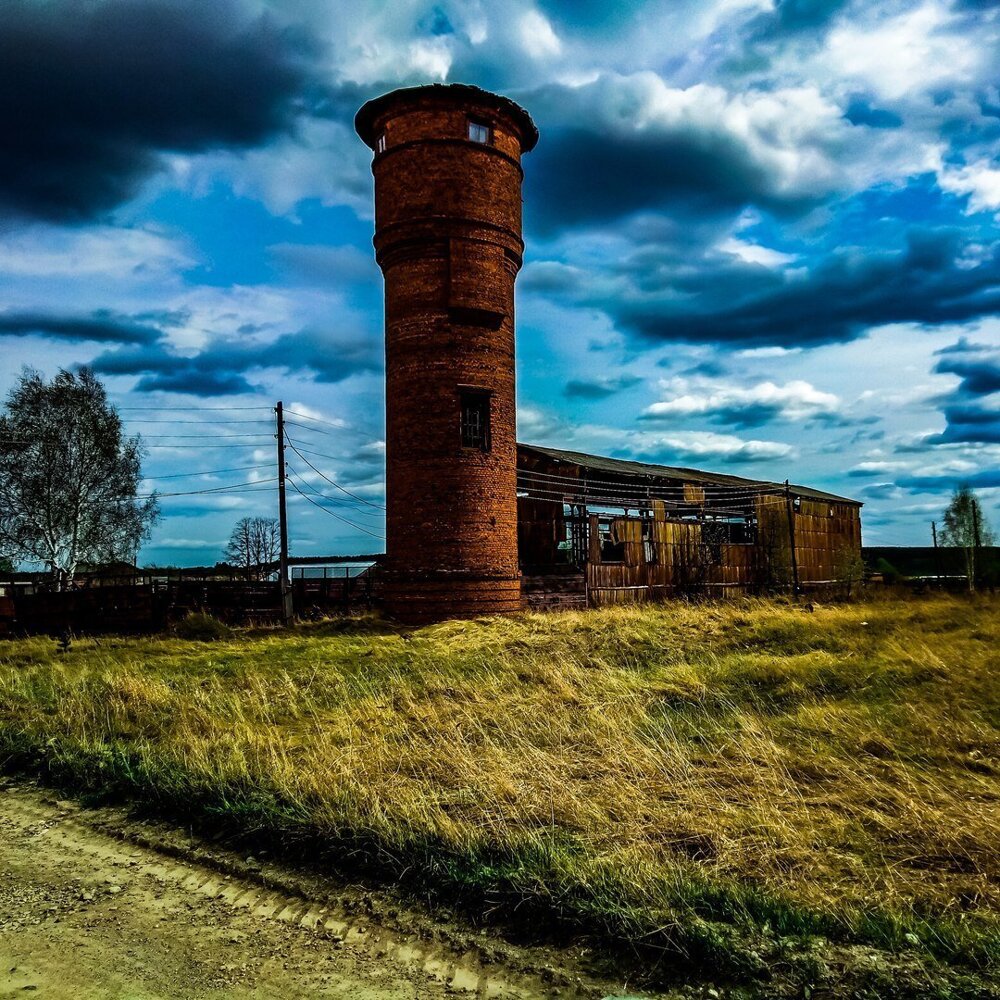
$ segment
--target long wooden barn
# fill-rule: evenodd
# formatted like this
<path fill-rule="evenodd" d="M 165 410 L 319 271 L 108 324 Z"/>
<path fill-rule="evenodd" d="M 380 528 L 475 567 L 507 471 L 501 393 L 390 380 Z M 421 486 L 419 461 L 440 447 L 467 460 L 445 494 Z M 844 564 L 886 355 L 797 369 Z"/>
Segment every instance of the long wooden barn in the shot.
<path fill-rule="evenodd" d="M 657 599 L 683 594 L 762 593 L 831 587 L 857 571 L 861 549 L 860 502 L 808 487 L 603 457 L 557 449 L 517 444 L 518 542 L 523 594 L 529 607 L 615 604 Z"/>

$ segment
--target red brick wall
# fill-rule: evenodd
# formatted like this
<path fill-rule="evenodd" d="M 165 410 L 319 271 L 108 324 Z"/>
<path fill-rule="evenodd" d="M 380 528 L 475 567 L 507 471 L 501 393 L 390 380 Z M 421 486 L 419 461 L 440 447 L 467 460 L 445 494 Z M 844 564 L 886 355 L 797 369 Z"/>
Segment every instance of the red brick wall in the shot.
<path fill-rule="evenodd" d="M 514 280 L 521 263 L 521 171 L 522 123 L 491 100 L 478 101 L 467 89 L 434 87 L 401 92 L 379 100 L 381 110 L 365 139 L 372 144 L 384 133 L 387 149 L 375 155 L 376 255 L 385 277 L 387 440 L 387 553 L 384 594 L 389 613 L 406 620 L 427 620 L 520 608 L 517 548 L 514 331 Z M 459 387 L 473 386 L 491 391 L 491 451 L 461 447 Z M 467 140 L 468 117 L 491 124 L 492 144 L 484 145 Z"/>

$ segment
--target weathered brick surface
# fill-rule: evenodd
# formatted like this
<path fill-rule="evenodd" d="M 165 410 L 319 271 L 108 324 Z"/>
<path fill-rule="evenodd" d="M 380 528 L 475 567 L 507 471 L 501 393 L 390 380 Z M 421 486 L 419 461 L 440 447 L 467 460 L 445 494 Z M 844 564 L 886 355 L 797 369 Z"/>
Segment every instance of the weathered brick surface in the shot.
<path fill-rule="evenodd" d="M 374 157 L 376 213 L 375 251 L 385 277 L 387 441 L 387 551 L 384 596 L 390 614 L 412 621 L 516 610 L 521 606 L 517 544 L 514 332 L 514 280 L 521 263 L 521 152 L 532 147 L 537 136 L 526 114 L 504 100 L 470 88 L 436 86 L 395 92 L 366 105 L 358 115 L 358 133 L 374 149 L 383 135 L 386 149 Z M 491 448 L 488 453 L 461 447 L 459 391 L 468 385 L 491 391 Z M 493 138 L 487 146 L 467 139 L 469 118 L 490 124 Z"/>

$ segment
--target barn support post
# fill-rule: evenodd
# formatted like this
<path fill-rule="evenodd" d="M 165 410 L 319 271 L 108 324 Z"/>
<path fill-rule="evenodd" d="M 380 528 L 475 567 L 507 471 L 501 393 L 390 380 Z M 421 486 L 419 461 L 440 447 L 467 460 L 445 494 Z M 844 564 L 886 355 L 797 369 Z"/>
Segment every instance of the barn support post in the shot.
<path fill-rule="evenodd" d="M 797 598 L 800 592 L 795 533 L 795 517 L 793 508 L 789 482 L 786 478 L 785 484 L 786 506 L 789 532 L 790 556 L 793 579 L 793 593 Z"/>

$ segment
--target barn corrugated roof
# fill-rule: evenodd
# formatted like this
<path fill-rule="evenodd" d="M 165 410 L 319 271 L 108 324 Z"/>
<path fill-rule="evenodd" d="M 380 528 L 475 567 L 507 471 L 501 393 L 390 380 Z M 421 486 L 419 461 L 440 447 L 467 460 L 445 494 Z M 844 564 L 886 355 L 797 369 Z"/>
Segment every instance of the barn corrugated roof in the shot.
<path fill-rule="evenodd" d="M 672 467 L 654 464 L 592 455 L 584 453 L 518 443 L 517 449 L 532 452 L 591 471 L 631 477 L 642 477 L 703 485 L 747 488 L 765 490 L 784 489 L 786 484 L 680 467 Z M 790 490 L 793 496 L 810 499 L 849 504 L 861 507 L 863 502 L 801 485 L 790 484 Z"/>

